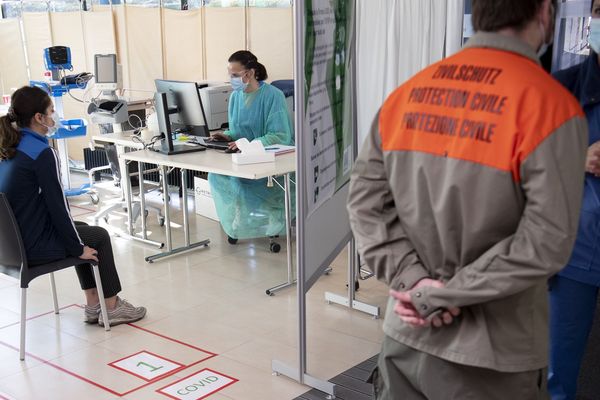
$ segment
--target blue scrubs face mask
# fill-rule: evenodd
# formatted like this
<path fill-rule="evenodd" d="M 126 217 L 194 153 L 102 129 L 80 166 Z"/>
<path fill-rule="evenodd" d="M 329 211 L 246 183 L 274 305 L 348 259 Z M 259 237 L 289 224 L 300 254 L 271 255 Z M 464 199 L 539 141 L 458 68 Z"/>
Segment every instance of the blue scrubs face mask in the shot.
<path fill-rule="evenodd" d="M 233 90 L 238 91 L 245 91 L 248 86 L 249 82 L 248 83 L 244 83 L 242 77 L 234 77 L 232 76 L 230 80 Z"/>
<path fill-rule="evenodd" d="M 600 18 L 592 18 L 590 22 L 590 31 L 588 41 L 590 46 L 595 53 L 600 54 Z"/>

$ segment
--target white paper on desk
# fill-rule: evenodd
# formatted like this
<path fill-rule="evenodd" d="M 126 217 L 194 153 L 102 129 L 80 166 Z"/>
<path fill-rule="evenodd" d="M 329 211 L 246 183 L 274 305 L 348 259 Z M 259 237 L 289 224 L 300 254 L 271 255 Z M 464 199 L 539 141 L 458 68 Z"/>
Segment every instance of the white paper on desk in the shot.
<path fill-rule="evenodd" d="M 242 154 L 263 154 L 266 152 L 264 147 L 261 141 L 257 140 L 254 140 L 250 143 L 247 138 L 241 138 L 235 142 L 238 148 Z"/>
<path fill-rule="evenodd" d="M 258 139 L 250 142 L 245 138 L 241 138 L 235 142 L 241 153 L 232 153 L 232 162 L 239 164 L 249 164 L 269 162 L 274 162 L 274 154 L 266 151 L 262 143 Z"/>

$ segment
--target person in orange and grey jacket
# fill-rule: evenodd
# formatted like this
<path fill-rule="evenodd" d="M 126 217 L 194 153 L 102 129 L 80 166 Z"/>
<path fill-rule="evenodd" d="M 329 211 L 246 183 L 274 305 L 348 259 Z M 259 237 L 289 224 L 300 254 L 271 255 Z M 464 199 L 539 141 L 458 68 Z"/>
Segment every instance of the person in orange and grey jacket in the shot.
<path fill-rule="evenodd" d="M 578 375 L 595 314 L 600 283 L 600 247 L 598 227 L 600 223 L 600 59 L 600 0 L 593 0 L 592 5 L 592 16 L 589 41 L 592 53 L 583 63 L 556 73 L 555 78 L 577 97 L 584 110 L 589 126 L 590 135 L 585 177 L 584 194 L 577 237 L 571 257 L 566 266 L 561 272 L 550 280 L 550 360 L 548 380 L 548 389 L 553 400 L 572 400 L 576 398 Z"/>
<path fill-rule="evenodd" d="M 545 380 L 548 361 L 548 312 L 547 281 L 567 263 L 576 235 L 582 195 L 584 165 L 588 139 L 586 119 L 576 99 L 540 67 L 538 54 L 552 41 L 555 7 L 553 0 L 472 0 L 472 18 L 476 32 L 464 50 L 421 71 L 391 94 L 383 105 L 360 152 L 352 174 L 348 204 L 351 224 L 361 257 L 376 276 L 391 288 L 384 326 L 385 336 L 377 368 L 371 376 L 378 400 L 539 399 L 547 397 Z"/>

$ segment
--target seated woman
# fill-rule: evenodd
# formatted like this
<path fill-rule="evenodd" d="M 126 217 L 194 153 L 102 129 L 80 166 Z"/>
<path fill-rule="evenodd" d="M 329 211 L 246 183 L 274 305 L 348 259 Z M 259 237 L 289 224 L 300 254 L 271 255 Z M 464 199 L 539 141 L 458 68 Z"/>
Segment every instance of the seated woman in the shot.
<path fill-rule="evenodd" d="M 213 135 L 214 139 L 231 141 L 230 148 L 236 149 L 235 140 L 246 138 L 251 141 L 257 139 L 265 146 L 277 144 L 294 145 L 292 127 L 284 95 L 280 90 L 264 82 L 268 77 L 266 69 L 250 51 L 238 51 L 230 56 L 228 70 L 233 88 L 229 103 L 229 130 L 222 134 Z M 214 174 L 209 174 L 208 178 L 221 225 L 228 236 L 233 239 L 243 239 L 279 235 L 285 233 L 285 217 L 284 192 L 276 184 L 268 188 L 266 179 L 258 180 L 250 180 Z"/>
<path fill-rule="evenodd" d="M 122 290 L 115 266 L 110 238 L 105 229 L 73 221 L 61 183 L 58 158 L 55 152 L 49 145 L 46 136 L 56 131 L 58 120 L 51 99 L 43 90 L 33 87 L 22 87 L 14 93 L 8 114 L 0 119 L 0 191 L 6 194 L 20 229 L 29 266 L 33 267 L 70 256 L 98 262 L 110 326 L 141 320 L 146 313 L 145 307 L 135 307 L 116 295 Z M 76 267 L 81 287 L 84 291 L 87 303 L 84 309 L 85 322 L 103 325 L 95 279 L 90 264 Z"/>

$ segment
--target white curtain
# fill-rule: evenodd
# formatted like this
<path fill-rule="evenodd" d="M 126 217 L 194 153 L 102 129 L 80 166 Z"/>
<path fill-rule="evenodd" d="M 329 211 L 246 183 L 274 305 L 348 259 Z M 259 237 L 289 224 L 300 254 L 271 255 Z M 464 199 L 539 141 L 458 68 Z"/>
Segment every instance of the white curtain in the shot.
<path fill-rule="evenodd" d="M 117 51 L 117 57 L 118 63 L 122 65 L 123 88 L 131 88 L 129 55 L 128 36 L 126 9 L 124 5 L 113 6 L 115 32 Z"/>
<path fill-rule="evenodd" d="M 463 32 L 463 23 L 465 8 L 464 0 L 447 0 L 447 10 L 446 33 L 446 50 L 445 55 L 448 56 L 457 52 L 462 48 Z"/>
<path fill-rule="evenodd" d="M 392 91 L 424 67 L 441 59 L 446 55 L 457 51 L 460 47 L 462 31 L 463 0 L 359 0 L 357 4 L 357 58 L 358 128 L 359 144 L 366 137 L 376 114 L 386 98 Z"/>
<path fill-rule="evenodd" d="M 247 44 L 246 37 L 247 28 L 246 19 L 246 13 L 244 7 L 233 7 L 227 8 L 207 7 L 204 9 L 205 15 L 204 33 L 205 41 L 205 48 L 206 76 L 209 81 L 227 81 L 229 78 L 227 74 L 227 61 L 229 57 L 233 52 L 246 49 Z"/>
<path fill-rule="evenodd" d="M 204 77 L 204 70 L 203 59 L 204 55 L 202 29 L 202 14 L 201 10 L 180 11 L 176 10 L 165 9 L 163 12 L 164 24 L 164 38 L 165 78 L 175 80 L 202 81 Z"/>
<path fill-rule="evenodd" d="M 162 79 L 164 77 L 163 66 L 163 42 L 162 33 L 163 27 L 162 20 L 161 9 L 126 5 L 125 8 L 129 73 L 129 81 L 132 89 L 139 90 L 154 91 L 155 87 L 154 80 L 158 78 Z"/>
<path fill-rule="evenodd" d="M 116 41 L 113 15 L 109 8 L 102 10 L 96 10 L 92 12 L 86 12 L 82 13 L 82 18 L 83 32 L 85 47 L 85 55 L 87 62 L 87 70 L 93 72 L 94 68 L 94 54 L 109 54 L 116 53 Z"/>
<path fill-rule="evenodd" d="M 28 83 L 28 79 L 26 67 L 25 55 L 21 38 L 21 33 L 19 20 L 0 20 L 0 49 L 2 49 L 2 57 L 0 57 L 0 94 L 11 94 L 13 90 L 18 88 Z"/>
<path fill-rule="evenodd" d="M 43 80 L 45 71 L 44 60 L 44 49 L 48 47 L 52 46 L 52 34 L 50 24 L 50 18 L 49 13 L 34 13 L 23 13 L 23 26 L 30 72 L 30 78 L 33 80 Z"/>
<path fill-rule="evenodd" d="M 53 43 L 54 46 L 65 46 L 70 47 L 72 60 L 73 70 L 78 72 L 83 71 L 89 71 L 86 59 L 84 37 L 81 13 L 78 11 L 73 12 L 54 12 L 50 13 L 50 18 Z"/>
<path fill-rule="evenodd" d="M 268 81 L 293 78 L 293 62 L 294 58 L 293 47 L 293 15 L 292 8 L 264 8 L 254 7 L 249 9 L 248 18 L 248 48 L 257 56 L 259 60 L 267 69 L 269 77 Z"/>

